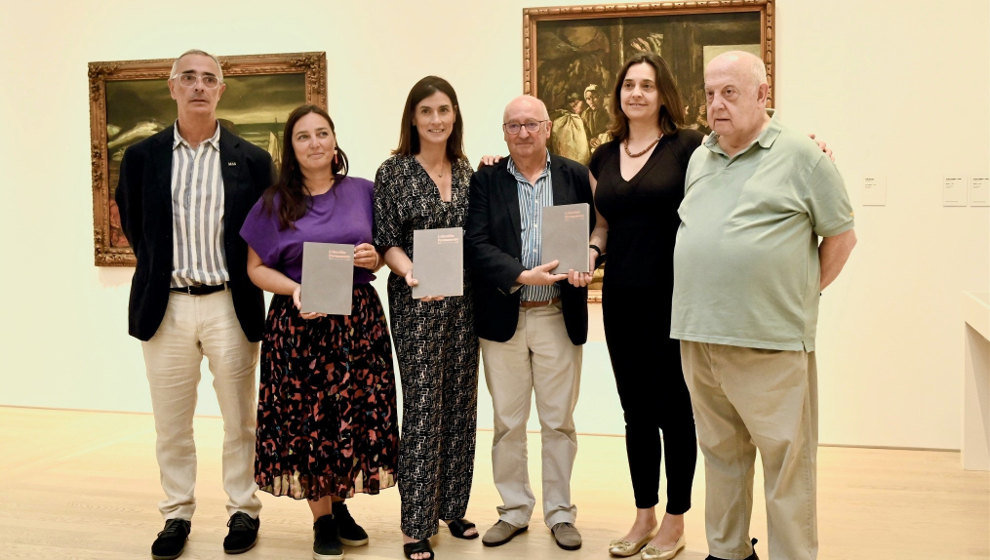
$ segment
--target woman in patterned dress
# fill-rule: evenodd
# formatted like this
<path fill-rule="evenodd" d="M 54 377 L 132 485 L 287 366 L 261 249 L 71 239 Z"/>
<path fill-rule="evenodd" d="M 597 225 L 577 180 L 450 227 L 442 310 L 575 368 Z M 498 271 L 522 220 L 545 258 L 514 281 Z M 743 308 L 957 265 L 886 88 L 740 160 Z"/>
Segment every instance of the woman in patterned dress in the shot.
<path fill-rule="evenodd" d="M 454 537 L 471 539 L 479 536 L 474 524 L 464 520 L 473 474 L 477 410 L 478 340 L 474 332 L 470 288 L 465 274 L 464 297 L 412 299 L 411 287 L 417 283 L 414 277 L 413 230 L 464 226 L 471 168 L 463 153 L 462 124 L 456 94 L 447 81 L 430 75 L 417 82 L 408 94 L 401 122 L 399 146 L 377 171 L 375 185 L 375 244 L 391 271 L 388 280 L 390 312 L 403 392 L 402 436 L 399 461 L 402 529 L 406 557 L 415 560 L 434 558 L 428 539 L 438 531 L 438 520 L 443 519 Z"/>
<path fill-rule="evenodd" d="M 357 493 L 375 494 L 395 484 L 398 444 L 394 378 L 388 330 L 378 295 L 370 283 L 382 260 L 372 245 L 372 182 L 347 176 L 347 157 L 337 145 L 333 122 L 323 109 L 308 105 L 297 108 L 286 121 L 282 170 L 276 184 L 269 188 L 251 211 L 240 233 L 249 245 L 248 272 L 253 283 L 273 294 L 262 344 L 260 392 L 258 409 L 255 477 L 260 489 L 277 496 L 306 499 L 314 517 L 314 560 L 336 560 L 343 557 L 342 545 L 358 546 L 368 543 L 367 533 L 352 519 L 343 500 Z M 302 252 L 304 241 L 355 244 L 352 313 L 347 316 L 300 312 Z"/>

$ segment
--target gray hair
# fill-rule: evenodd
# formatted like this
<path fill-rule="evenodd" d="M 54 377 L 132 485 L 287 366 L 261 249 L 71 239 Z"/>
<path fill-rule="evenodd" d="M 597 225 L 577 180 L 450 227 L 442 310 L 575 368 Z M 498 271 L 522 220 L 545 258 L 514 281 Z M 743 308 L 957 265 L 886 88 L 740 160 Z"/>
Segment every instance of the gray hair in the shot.
<path fill-rule="evenodd" d="M 217 76 L 220 82 L 223 83 L 223 73 L 221 64 L 217 57 L 205 51 L 198 49 L 191 49 L 186 51 L 176 58 L 172 66 L 170 74 L 170 79 L 175 76 L 178 68 L 179 61 L 183 58 L 189 55 L 202 55 L 210 58 L 215 62 L 217 69 Z"/>

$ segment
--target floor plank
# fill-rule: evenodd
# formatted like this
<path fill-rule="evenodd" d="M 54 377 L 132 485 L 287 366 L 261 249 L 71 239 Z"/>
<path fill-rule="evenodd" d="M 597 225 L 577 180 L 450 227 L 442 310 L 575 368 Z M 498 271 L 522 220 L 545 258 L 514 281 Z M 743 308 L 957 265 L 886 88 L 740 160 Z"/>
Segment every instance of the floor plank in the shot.
<path fill-rule="evenodd" d="M 7 488 L 0 503 L 0 559 L 76 558 L 81 560 L 150 558 L 149 545 L 162 524 L 155 504 L 162 498 L 154 455 L 154 429 L 151 415 L 0 407 L 0 472 Z M 990 473 L 961 470 L 959 453 L 828 447 L 819 450 L 820 558 L 850 560 L 921 559 L 990 560 Z M 492 560 L 524 558 L 563 559 L 607 558 L 607 542 L 626 532 L 634 514 L 623 441 L 621 437 L 582 435 L 572 485 L 584 547 L 575 553 L 558 550 L 536 511 L 529 531 L 503 547 L 483 548 L 479 541 L 454 540 L 443 527 L 433 542 L 439 558 L 481 558 Z M 221 421 L 213 417 L 199 417 L 194 421 L 199 454 L 198 508 L 183 560 L 228 559 L 220 545 L 226 530 L 225 496 L 220 486 Z M 262 537 L 255 549 L 239 557 L 245 560 L 310 558 L 312 520 L 304 503 L 263 494 Z M 402 559 L 398 491 L 394 487 L 377 496 L 359 496 L 350 502 L 352 512 L 372 537 L 369 546 L 346 550 L 348 559 Z M 491 481 L 490 452 L 491 432 L 480 431 L 475 476 L 468 516 L 483 531 L 496 520 L 497 495 Z M 700 458 L 691 511 L 687 518 L 687 547 L 678 560 L 703 560 L 707 553 L 704 537 L 704 474 Z M 765 513 L 758 469 L 752 534 L 766 543 Z M 539 502 L 539 434 L 530 434 L 530 470 Z M 763 559 L 767 558 L 765 545 L 757 545 Z"/>

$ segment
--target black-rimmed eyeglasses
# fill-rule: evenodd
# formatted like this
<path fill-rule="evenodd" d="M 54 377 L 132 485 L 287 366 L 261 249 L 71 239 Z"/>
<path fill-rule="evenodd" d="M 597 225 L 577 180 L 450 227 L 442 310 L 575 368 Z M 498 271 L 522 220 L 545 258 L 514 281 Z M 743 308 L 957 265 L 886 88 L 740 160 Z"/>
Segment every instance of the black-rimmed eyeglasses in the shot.
<path fill-rule="evenodd" d="M 541 120 L 539 121 L 530 121 L 523 123 L 506 123 L 502 124 L 504 131 L 511 135 L 518 135 L 523 127 L 530 133 L 535 133 L 544 122 L 550 122 L 547 120 Z"/>

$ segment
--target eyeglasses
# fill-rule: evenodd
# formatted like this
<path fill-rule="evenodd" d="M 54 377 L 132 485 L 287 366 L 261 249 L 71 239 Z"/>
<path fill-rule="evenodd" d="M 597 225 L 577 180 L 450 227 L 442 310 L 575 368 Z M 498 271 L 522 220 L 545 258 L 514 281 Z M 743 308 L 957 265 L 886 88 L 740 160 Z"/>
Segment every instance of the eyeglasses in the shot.
<path fill-rule="evenodd" d="M 518 135 L 523 127 L 530 133 L 535 133 L 544 122 L 550 122 L 547 120 L 542 120 L 540 121 L 529 121 L 525 123 L 504 123 L 503 127 L 506 132 L 511 135 Z"/>
<path fill-rule="evenodd" d="M 199 75 L 192 73 L 183 73 L 170 76 L 172 80 L 177 78 L 180 84 L 185 87 L 194 87 L 198 81 L 201 81 L 204 87 L 208 89 L 215 89 L 221 84 L 220 80 L 217 76 L 210 74 Z"/>

